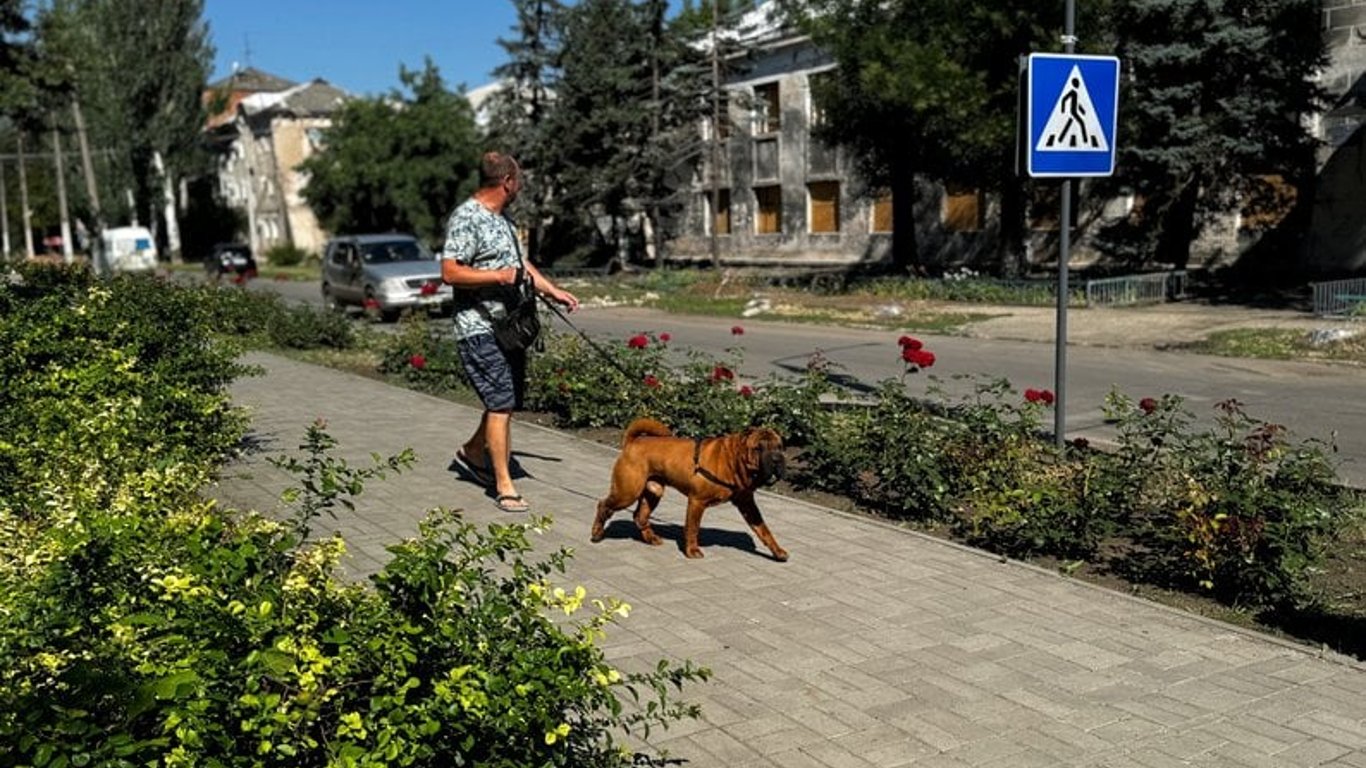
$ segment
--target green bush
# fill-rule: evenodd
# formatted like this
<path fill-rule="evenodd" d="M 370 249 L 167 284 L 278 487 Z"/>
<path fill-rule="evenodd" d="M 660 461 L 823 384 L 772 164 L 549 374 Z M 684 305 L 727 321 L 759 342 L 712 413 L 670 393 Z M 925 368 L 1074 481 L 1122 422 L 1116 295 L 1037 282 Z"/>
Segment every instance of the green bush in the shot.
<path fill-rule="evenodd" d="M 353 325 L 343 315 L 320 308 L 297 304 L 282 307 L 270 318 L 267 331 L 270 341 L 277 346 L 288 349 L 306 349 L 327 348 L 343 350 L 355 346 L 356 335 Z"/>
<path fill-rule="evenodd" d="M 687 663 L 626 672 L 611 668 L 596 645 L 606 626 L 629 614 L 629 606 L 554 585 L 569 555 L 565 549 L 532 561 L 529 534 L 547 527 L 549 520 L 479 529 L 455 512 L 437 510 L 422 524 L 420 537 L 390 548 L 393 558 L 368 587 L 339 580 L 334 573 L 346 546 L 340 538 L 310 540 L 311 522 L 320 514 L 349 506 L 366 481 L 402 469 L 412 458 L 406 453 L 359 471 L 330 456 L 335 441 L 316 423 L 305 436 L 305 455 L 277 462 L 297 474 L 299 484 L 284 495 L 294 511 L 286 523 L 247 515 L 235 521 L 193 497 L 195 478 L 157 487 L 155 500 L 177 506 L 175 515 L 152 515 L 135 504 L 118 513 L 86 509 L 79 528 L 65 518 L 5 542 L 28 544 L 26 558 L 8 547 L 0 564 L 0 585 L 8 611 L 0 617 L 0 649 L 11 662 L 0 673 L 0 737 L 10 746 L 0 765 L 327 765 L 484 765 L 625 766 L 633 755 L 616 741 L 625 732 L 640 736 L 698 710 L 671 697 L 677 687 L 710 674 Z M 643 705 L 627 710 L 623 698 Z"/>
<path fill-rule="evenodd" d="M 422 391 L 439 394 L 472 389 L 459 357 L 448 326 L 429 323 L 411 314 L 401 320 L 396 334 L 386 337 L 380 348 L 379 372 L 399 378 L 407 385 Z"/>
<path fill-rule="evenodd" d="M 1237 605 L 1288 607 L 1304 598 L 1304 575 L 1320 560 L 1323 545 L 1338 528 L 1342 511 L 1351 507 L 1345 491 L 1338 485 L 1330 446 L 1317 441 L 1294 442 L 1285 427 L 1252 419 L 1234 399 L 1218 403 L 1214 428 L 1196 429 L 1178 397 L 1134 401 L 1112 394 L 1108 406 L 1120 427 L 1120 449 L 1111 465 L 1112 476 L 1119 479 L 1115 500 L 1127 497 L 1135 501 L 1128 519 L 1133 538 L 1141 546 L 1127 566 L 1145 580 L 1201 588 L 1223 601 Z"/>
<path fill-rule="evenodd" d="M 292 244 L 283 243 L 270 247 L 265 254 L 265 262 L 271 266 L 284 267 L 298 266 L 311 258 L 308 252 Z"/>

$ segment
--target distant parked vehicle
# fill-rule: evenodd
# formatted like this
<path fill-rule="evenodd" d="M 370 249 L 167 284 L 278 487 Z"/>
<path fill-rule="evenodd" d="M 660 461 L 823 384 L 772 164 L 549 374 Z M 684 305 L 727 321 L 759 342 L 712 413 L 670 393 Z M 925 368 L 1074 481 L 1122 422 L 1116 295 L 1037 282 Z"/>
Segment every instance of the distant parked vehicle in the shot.
<path fill-rule="evenodd" d="M 204 262 L 206 272 L 210 280 L 218 282 L 225 276 L 238 284 L 258 275 L 257 264 L 248 245 L 237 243 L 221 243 L 214 245 Z"/>
<path fill-rule="evenodd" d="M 102 232 L 98 271 L 102 273 L 151 271 L 156 269 L 158 261 L 158 254 L 154 239 L 147 228 L 138 226 L 108 228 Z"/>
<path fill-rule="evenodd" d="M 330 308 L 340 312 L 354 306 L 377 312 L 383 320 L 392 320 L 405 310 L 422 309 L 431 312 L 449 313 L 453 309 L 454 295 L 452 288 L 442 282 L 440 263 L 428 248 L 413 236 L 404 234 L 361 234 L 334 238 L 325 245 L 322 263 L 321 288 L 324 302 Z"/>

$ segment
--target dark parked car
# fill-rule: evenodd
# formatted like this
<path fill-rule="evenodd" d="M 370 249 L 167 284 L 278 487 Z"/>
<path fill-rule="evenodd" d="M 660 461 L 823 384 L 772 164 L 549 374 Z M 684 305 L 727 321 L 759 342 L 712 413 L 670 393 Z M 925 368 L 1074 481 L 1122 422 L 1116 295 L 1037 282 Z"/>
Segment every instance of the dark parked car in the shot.
<path fill-rule="evenodd" d="M 257 276 L 257 264 L 248 245 L 239 243 L 222 243 L 214 246 L 203 264 L 211 281 L 218 282 L 225 276 L 234 282 L 240 283 Z"/>
<path fill-rule="evenodd" d="M 360 307 L 377 312 L 384 319 L 391 320 L 405 310 L 425 310 L 429 312 L 450 313 L 454 302 L 453 289 L 442 281 L 440 263 L 428 248 L 410 234 L 366 234 L 336 237 L 328 242 L 324 251 L 321 274 L 323 299 L 330 308 L 343 312 L 349 306 Z"/>

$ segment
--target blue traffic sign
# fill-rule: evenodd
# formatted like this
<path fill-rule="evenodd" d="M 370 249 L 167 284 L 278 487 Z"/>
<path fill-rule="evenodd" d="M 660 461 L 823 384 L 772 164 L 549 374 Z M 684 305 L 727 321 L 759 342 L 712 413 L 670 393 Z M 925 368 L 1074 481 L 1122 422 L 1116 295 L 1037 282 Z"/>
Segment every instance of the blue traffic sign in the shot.
<path fill-rule="evenodd" d="M 1114 171 L 1120 65 L 1117 57 L 1062 54 L 1032 54 L 1028 57 L 1027 132 L 1027 172 L 1032 177 L 1091 177 L 1112 175 Z"/>

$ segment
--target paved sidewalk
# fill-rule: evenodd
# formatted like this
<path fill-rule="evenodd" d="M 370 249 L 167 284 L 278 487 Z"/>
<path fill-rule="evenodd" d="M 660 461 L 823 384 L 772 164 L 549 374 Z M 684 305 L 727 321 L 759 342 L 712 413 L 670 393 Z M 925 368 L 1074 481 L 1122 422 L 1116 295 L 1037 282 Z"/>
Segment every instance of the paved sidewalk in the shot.
<path fill-rule="evenodd" d="M 1211 622 L 880 523 L 773 495 L 762 495 L 759 505 L 791 561 L 776 563 L 753 541 L 738 513 L 728 506 L 711 509 L 703 521 L 704 560 L 686 561 L 679 549 L 683 507 L 676 492 L 669 493 L 653 520 L 666 545 L 652 548 L 634 539 L 629 514 L 617 514 L 602 544 L 587 542 L 594 502 L 605 490 L 615 450 L 548 429 L 515 423 L 515 456 L 529 475 L 518 486 L 537 511 L 555 518 L 544 544 L 576 549 L 566 581 L 631 603 L 632 616 L 608 634 L 607 653 L 622 668 L 652 667 L 659 658 L 689 659 L 713 668 L 713 681 L 684 689 L 684 697 L 702 704 L 703 720 L 681 723 L 657 739 L 687 766 L 763 768 L 1129 766 L 1366 766 L 1366 666 Z M 293 451 L 311 421 L 321 416 L 353 466 L 412 446 L 419 461 L 408 474 L 368 486 L 355 511 L 337 523 L 351 545 L 348 567 L 357 574 L 375 571 L 385 559 L 384 545 L 413 534 L 425 510 L 439 505 L 462 508 L 473 521 L 511 520 L 483 492 L 447 467 L 455 447 L 476 425 L 479 411 L 357 376 L 257 353 L 249 358 L 267 373 L 234 384 L 234 398 L 253 413 L 253 435 L 269 454 Z M 268 511 L 287 480 L 258 454 L 229 469 L 217 492 L 226 503 Z"/>

